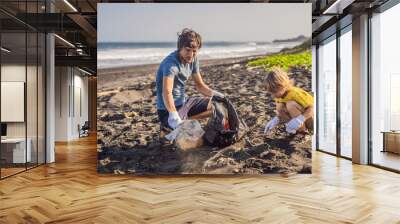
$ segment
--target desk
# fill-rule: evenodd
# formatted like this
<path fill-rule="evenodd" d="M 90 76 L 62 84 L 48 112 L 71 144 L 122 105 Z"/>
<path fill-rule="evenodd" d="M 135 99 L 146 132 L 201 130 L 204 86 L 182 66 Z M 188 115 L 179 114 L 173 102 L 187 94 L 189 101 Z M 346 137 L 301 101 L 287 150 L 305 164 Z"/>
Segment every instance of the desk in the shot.
<path fill-rule="evenodd" d="M 6 139 L 1 139 L 1 144 L 2 156 L 6 161 L 6 163 L 20 163 L 31 162 L 31 145 L 32 143 L 30 138 L 27 138 L 27 143 L 26 153 L 25 150 L 25 138 L 4 138 Z M 4 156 L 2 155 L 5 154 Z"/>
<path fill-rule="evenodd" d="M 390 152 L 400 154 L 400 131 L 385 131 L 380 133 L 383 133 L 383 151 L 381 152 Z"/>

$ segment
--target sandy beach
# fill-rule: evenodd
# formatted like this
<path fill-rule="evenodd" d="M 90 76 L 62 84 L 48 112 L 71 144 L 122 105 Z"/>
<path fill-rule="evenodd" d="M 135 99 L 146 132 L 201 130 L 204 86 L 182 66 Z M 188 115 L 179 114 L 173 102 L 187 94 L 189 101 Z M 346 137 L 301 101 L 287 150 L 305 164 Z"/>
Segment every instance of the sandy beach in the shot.
<path fill-rule="evenodd" d="M 98 169 L 100 173 L 134 174 L 253 174 L 280 173 L 311 173 L 311 133 L 305 134 L 287 134 L 283 125 L 277 127 L 268 136 L 262 133 L 264 124 L 275 115 L 275 106 L 270 95 L 266 93 L 262 86 L 262 79 L 265 73 L 262 67 L 246 67 L 247 62 L 260 56 L 200 61 L 200 69 L 205 83 L 212 88 L 224 93 L 237 109 L 240 116 L 251 130 L 240 142 L 222 149 L 205 146 L 183 152 L 173 145 L 162 145 L 159 141 L 159 123 L 155 103 L 155 73 L 159 64 L 98 70 L 98 79 Z M 289 70 L 289 77 L 294 80 L 295 85 L 311 93 L 311 72 L 307 69 L 300 67 L 294 67 Z M 186 92 L 189 97 L 199 95 L 194 87 L 193 80 L 188 80 Z M 204 125 L 206 120 L 199 122 Z"/>

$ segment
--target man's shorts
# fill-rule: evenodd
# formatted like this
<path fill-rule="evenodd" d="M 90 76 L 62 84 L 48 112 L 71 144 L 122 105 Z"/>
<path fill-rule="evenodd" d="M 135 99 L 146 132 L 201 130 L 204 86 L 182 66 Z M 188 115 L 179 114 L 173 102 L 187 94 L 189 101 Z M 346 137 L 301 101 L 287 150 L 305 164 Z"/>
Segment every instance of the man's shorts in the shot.
<path fill-rule="evenodd" d="M 182 105 L 176 106 L 176 108 L 181 119 L 184 120 L 204 112 L 207 111 L 210 101 L 211 98 L 207 97 L 191 97 Z M 169 113 L 167 110 L 158 110 L 158 115 L 160 123 L 161 123 L 160 128 L 161 130 L 165 130 L 165 128 L 169 129 L 173 129 L 168 125 L 168 121 Z"/>

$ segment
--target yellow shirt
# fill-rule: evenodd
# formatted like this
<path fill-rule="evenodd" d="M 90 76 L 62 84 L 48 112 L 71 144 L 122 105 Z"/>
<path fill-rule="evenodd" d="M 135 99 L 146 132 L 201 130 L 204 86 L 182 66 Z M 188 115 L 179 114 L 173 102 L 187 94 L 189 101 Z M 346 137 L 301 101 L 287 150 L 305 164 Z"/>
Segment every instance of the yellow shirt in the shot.
<path fill-rule="evenodd" d="M 302 89 L 297 87 L 291 87 L 283 98 L 276 98 L 274 99 L 276 103 L 285 103 L 289 101 L 294 101 L 301 105 L 304 108 L 306 108 L 312 105 L 314 100 L 312 95 L 309 94 L 309 93 Z"/>

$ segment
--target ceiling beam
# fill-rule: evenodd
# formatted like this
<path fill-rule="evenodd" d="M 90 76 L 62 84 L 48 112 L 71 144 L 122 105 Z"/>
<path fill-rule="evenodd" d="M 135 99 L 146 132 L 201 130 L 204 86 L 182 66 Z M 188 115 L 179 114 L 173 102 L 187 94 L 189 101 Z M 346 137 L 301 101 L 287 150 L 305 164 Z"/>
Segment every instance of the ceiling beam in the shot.
<path fill-rule="evenodd" d="M 345 9 L 355 1 L 356 0 L 336 0 L 326 8 L 323 12 L 323 14 L 342 14 L 344 10 Z"/>
<path fill-rule="evenodd" d="M 86 18 L 79 14 L 68 14 L 67 16 L 72 20 L 78 25 L 82 28 L 82 30 L 88 35 L 88 39 L 87 37 L 86 40 L 89 44 L 91 46 L 96 46 L 97 44 L 97 30 L 88 22 Z"/>
<path fill-rule="evenodd" d="M 89 68 L 94 71 L 96 71 L 97 67 L 97 59 L 90 56 L 55 56 L 55 65 L 58 66 L 74 66 L 85 67 Z"/>

